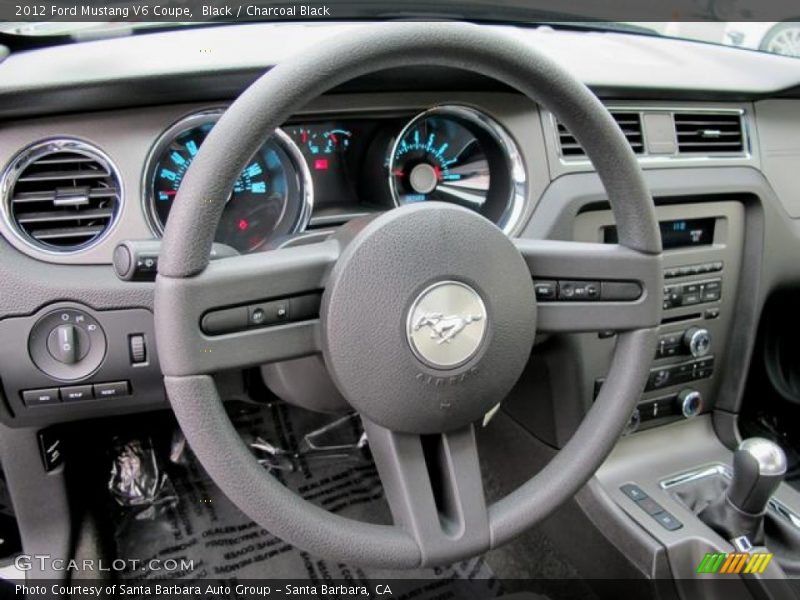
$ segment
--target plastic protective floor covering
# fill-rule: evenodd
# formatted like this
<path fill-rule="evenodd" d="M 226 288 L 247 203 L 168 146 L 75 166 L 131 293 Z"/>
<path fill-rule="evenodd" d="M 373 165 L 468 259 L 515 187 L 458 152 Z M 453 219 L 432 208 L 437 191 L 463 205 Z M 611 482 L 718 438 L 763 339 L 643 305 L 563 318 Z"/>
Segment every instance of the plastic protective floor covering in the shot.
<path fill-rule="evenodd" d="M 402 578 L 400 590 L 394 582 L 391 589 L 395 598 L 492 598 L 500 593 L 500 585 L 483 559 L 476 558 L 443 568 L 409 571 L 389 571 L 349 566 L 310 555 L 272 535 L 239 511 L 209 478 L 187 447 L 173 442 L 171 457 L 151 455 L 166 475 L 163 484 L 154 497 L 133 506 L 114 508 L 117 556 L 147 565 L 151 559 L 193 561 L 193 568 L 173 573 L 145 569 L 125 572 L 123 579 L 161 579 L 165 578 L 247 580 L 266 578 L 304 580 L 308 583 L 347 582 L 351 585 L 368 585 Z M 274 446 L 275 452 L 253 451 L 280 468 L 272 469 L 274 475 L 300 495 L 334 513 L 375 523 L 390 523 L 391 519 L 377 472 L 367 453 L 352 448 L 341 452 L 294 453 L 308 447 L 305 436 L 336 419 L 280 404 L 271 404 L 263 407 L 239 406 L 230 414 L 245 442 L 260 448 Z M 354 419 L 344 426 L 351 440 L 359 439 L 358 422 Z"/>

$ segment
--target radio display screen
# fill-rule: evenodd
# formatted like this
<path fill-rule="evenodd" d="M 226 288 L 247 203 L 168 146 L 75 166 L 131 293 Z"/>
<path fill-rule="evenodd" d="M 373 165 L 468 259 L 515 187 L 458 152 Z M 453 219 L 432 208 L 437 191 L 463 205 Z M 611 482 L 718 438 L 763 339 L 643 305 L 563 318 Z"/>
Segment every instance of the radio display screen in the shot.
<path fill-rule="evenodd" d="M 659 222 L 663 248 L 670 249 L 685 247 L 709 245 L 713 243 L 716 219 L 712 218 L 690 219 L 663 221 Z M 604 243 L 618 243 L 618 236 L 616 226 L 608 226 L 603 228 Z"/>

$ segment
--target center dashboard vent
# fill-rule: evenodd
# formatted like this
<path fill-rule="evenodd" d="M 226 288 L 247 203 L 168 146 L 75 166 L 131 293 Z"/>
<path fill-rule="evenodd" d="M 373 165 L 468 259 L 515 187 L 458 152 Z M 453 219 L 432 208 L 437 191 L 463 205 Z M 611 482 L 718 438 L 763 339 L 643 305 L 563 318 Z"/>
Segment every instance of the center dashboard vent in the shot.
<path fill-rule="evenodd" d="M 734 153 L 741 154 L 744 150 L 744 135 L 741 115 L 735 112 L 725 113 L 705 113 L 675 112 L 674 117 L 679 154 L 705 154 Z"/>
<path fill-rule="evenodd" d="M 75 252 L 93 245 L 108 232 L 118 216 L 122 199 L 120 178 L 109 159 L 96 148 L 75 140 L 57 140 L 39 143 L 22 151 L 11 164 L 4 174 L 2 184 L 4 213 L 8 222 L 23 239 L 37 248 L 59 253 Z"/>
<path fill-rule="evenodd" d="M 635 155 L 644 153 L 644 144 L 642 130 L 641 115 L 637 112 L 615 111 L 611 111 L 612 116 L 619 126 L 629 143 Z M 556 121 L 559 144 L 562 156 L 566 158 L 586 158 L 586 153 L 574 137 L 560 121 Z"/>

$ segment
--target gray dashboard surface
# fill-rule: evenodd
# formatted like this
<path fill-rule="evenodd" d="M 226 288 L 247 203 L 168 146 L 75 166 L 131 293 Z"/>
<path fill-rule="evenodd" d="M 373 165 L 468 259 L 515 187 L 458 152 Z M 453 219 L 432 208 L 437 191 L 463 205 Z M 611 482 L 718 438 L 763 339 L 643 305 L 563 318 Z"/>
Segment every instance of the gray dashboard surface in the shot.
<path fill-rule="evenodd" d="M 361 27 L 380 27 L 380 24 L 270 24 L 266 23 L 191 29 L 72 44 L 16 53 L 0 64 L 0 116 L 34 114 L 43 110 L 62 111 L 192 99 L 225 98 L 240 92 L 254 77 L 287 57 L 301 53 L 323 39 Z M 492 27 L 538 49 L 594 89 L 628 89 L 632 98 L 645 92 L 712 92 L 719 97 L 732 94 L 759 96 L 774 94 L 800 84 L 796 59 L 667 38 L 599 32 L 557 31 L 547 27 L 536 28 Z M 146 88 L 136 84 L 147 80 Z"/>

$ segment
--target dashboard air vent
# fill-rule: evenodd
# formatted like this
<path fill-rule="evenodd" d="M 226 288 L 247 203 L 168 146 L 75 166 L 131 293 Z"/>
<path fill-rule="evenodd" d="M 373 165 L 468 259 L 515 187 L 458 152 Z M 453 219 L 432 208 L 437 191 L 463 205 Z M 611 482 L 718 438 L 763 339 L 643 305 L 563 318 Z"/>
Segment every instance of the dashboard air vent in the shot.
<path fill-rule="evenodd" d="M 4 174 L 2 185 L 5 215 L 11 226 L 29 243 L 40 249 L 60 253 L 74 252 L 92 245 L 108 231 L 118 215 L 121 201 L 121 182 L 110 161 L 98 150 L 81 142 L 70 140 L 44 142 L 28 148 L 18 155 Z"/>
<path fill-rule="evenodd" d="M 741 115 L 737 113 L 700 113 L 676 112 L 674 116 L 679 154 L 697 154 L 742 153 L 744 149 L 744 138 Z"/>
<path fill-rule="evenodd" d="M 641 154 L 644 152 L 641 117 L 638 112 L 634 112 L 612 111 L 611 114 L 623 132 L 631 147 L 634 153 Z M 557 121 L 557 130 L 561 152 L 562 156 L 566 158 L 583 158 L 586 156 L 583 149 L 574 137 L 561 122 Z"/>

